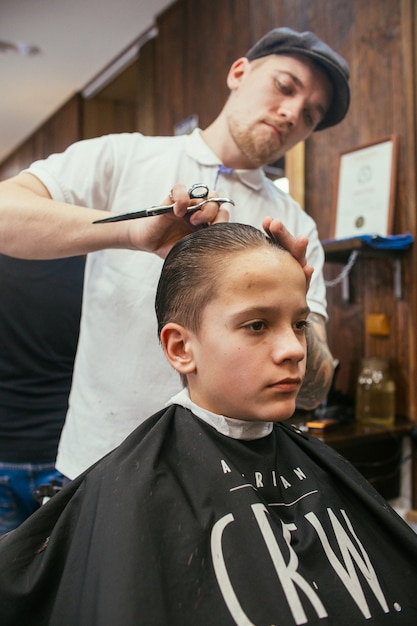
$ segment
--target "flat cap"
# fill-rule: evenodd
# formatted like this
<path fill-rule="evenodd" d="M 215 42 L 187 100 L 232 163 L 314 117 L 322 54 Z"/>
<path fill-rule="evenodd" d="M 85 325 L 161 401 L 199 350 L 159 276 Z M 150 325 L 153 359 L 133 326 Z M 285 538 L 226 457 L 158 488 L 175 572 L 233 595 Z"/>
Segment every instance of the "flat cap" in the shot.
<path fill-rule="evenodd" d="M 348 110 L 350 102 L 349 71 L 348 65 L 342 57 L 310 31 L 298 32 L 288 28 L 284 27 L 272 30 L 255 43 L 244 56 L 251 61 L 266 56 L 274 54 L 295 54 L 305 56 L 311 59 L 326 72 L 333 86 L 333 99 L 323 119 L 317 126 L 315 130 L 321 130 L 339 123 L 345 116 Z"/>

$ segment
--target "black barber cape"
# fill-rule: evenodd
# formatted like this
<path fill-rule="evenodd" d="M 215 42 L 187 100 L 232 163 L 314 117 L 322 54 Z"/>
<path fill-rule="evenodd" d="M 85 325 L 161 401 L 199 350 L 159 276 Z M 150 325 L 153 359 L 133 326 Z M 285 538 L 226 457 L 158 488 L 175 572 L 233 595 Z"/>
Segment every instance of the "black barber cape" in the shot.
<path fill-rule="evenodd" d="M 358 625 L 417 625 L 417 536 L 345 460 L 324 444 L 282 424 L 275 425 L 270 436 L 247 442 L 226 437 L 182 407 L 172 405 L 144 422 L 124 443 L 61 491 L 27 521 L 0 541 L 0 622 L 2 626 L 226 626 Z"/>

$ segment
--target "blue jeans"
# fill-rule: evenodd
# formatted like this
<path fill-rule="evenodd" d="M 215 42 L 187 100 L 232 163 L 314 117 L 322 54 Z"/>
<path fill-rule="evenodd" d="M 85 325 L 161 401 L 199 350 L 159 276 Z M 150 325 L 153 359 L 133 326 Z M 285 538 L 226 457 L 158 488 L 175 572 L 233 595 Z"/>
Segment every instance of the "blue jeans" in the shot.
<path fill-rule="evenodd" d="M 67 480 L 61 473 L 56 470 L 54 464 L 0 463 L 0 535 L 10 531 L 18 526 L 35 511 L 40 507 L 40 503 L 35 497 L 34 493 L 39 487 L 52 481 L 58 486 L 62 486 Z"/>

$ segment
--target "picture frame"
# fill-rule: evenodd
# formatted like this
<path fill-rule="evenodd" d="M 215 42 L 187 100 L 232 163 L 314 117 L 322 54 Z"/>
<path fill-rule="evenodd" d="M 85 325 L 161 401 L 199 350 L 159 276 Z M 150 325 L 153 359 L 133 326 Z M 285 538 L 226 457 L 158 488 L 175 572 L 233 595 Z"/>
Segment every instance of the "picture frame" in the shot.
<path fill-rule="evenodd" d="M 392 134 L 382 139 L 341 152 L 338 159 L 337 180 L 334 206 L 332 235 L 333 239 L 343 239 L 366 235 L 378 235 L 384 237 L 391 235 L 393 228 L 394 205 L 398 151 L 398 135 Z"/>

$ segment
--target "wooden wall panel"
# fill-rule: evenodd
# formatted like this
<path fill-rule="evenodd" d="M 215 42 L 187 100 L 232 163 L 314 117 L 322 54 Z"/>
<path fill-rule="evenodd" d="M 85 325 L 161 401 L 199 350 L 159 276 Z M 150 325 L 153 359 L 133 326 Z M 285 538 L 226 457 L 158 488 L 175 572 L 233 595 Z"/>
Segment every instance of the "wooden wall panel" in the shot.
<path fill-rule="evenodd" d="M 21 145 L 17 151 L 15 151 L 4 160 L 0 165 L 0 180 L 4 180 L 16 175 L 20 170 L 30 164 L 33 160 L 33 148 L 31 142 L 27 141 Z"/>
<path fill-rule="evenodd" d="M 156 111 L 156 134 L 163 135 L 172 135 L 175 123 L 183 119 L 187 114 L 187 106 L 193 107 L 192 103 L 187 102 L 184 96 L 185 74 L 186 70 L 183 52 L 183 40 L 188 37 L 192 37 L 192 33 L 186 30 L 183 26 L 182 17 L 183 7 L 181 2 L 177 2 L 168 9 L 163 15 L 163 19 L 158 20 L 158 37 L 156 42 L 155 57 L 156 72 L 155 77 Z"/>
<path fill-rule="evenodd" d="M 398 174 L 395 213 L 395 233 L 410 231 L 415 235 L 415 166 L 414 147 L 414 115 L 412 98 L 405 96 L 403 85 L 409 85 L 413 72 L 412 45 L 409 29 L 412 3 L 387 0 L 350 3 L 352 19 L 340 48 L 350 63 L 352 78 L 352 104 L 347 119 L 338 127 L 314 135 L 306 144 L 306 210 L 316 219 L 321 237 L 325 239 L 329 237 L 336 182 L 336 157 L 339 151 L 375 140 L 396 132 L 400 139 Z M 378 355 L 390 358 L 397 384 L 397 410 L 416 418 L 416 411 L 413 385 L 407 384 L 415 375 L 415 329 L 410 339 L 409 321 L 414 318 L 416 281 L 414 252 L 407 254 L 403 262 L 405 289 L 403 302 L 396 302 L 392 289 L 392 264 L 388 261 L 360 259 L 352 275 L 353 295 L 350 303 L 341 302 L 338 288 L 328 290 L 328 307 L 330 322 L 328 326 L 329 342 L 334 354 L 343 363 L 338 379 L 344 392 L 354 397 L 354 382 L 362 356 Z M 368 336 L 365 329 L 367 314 L 384 313 L 389 319 L 392 334 L 387 338 Z M 321 37 L 331 42 L 330 35 L 322 25 Z M 332 30 L 337 30 L 339 21 L 336 10 Z M 323 0 L 317 4 L 330 9 L 330 3 Z M 347 335 L 342 338 L 341 328 L 348 328 Z M 318 32 L 319 28 L 313 22 L 310 27 Z M 334 275 L 334 270 L 326 268 L 330 275 Z"/>
<path fill-rule="evenodd" d="M 45 157 L 54 152 L 59 152 L 63 150 L 79 138 L 80 128 L 80 100 L 79 96 L 75 96 L 67 102 L 24 142 L 8 157 L 0 164 L 0 181 L 15 175 L 22 169 L 28 166 L 34 161 Z"/>
<path fill-rule="evenodd" d="M 135 129 L 136 121 L 136 104 L 119 100 L 109 100 L 98 97 L 90 100 L 86 100 L 82 102 L 82 120 L 80 138 L 87 139 L 112 133 L 129 132 Z"/>
<path fill-rule="evenodd" d="M 137 76 L 135 89 L 136 91 L 136 100 L 137 104 L 136 111 L 135 130 L 148 135 L 156 135 L 156 103 L 155 80 L 155 41 L 152 39 L 145 44 L 141 49 L 137 65 Z"/>
<path fill-rule="evenodd" d="M 243 55 L 252 43 L 250 16 L 251 0 L 225 0 L 221 1 L 201 0 L 194 2 L 190 0 L 179 0 L 158 18 L 158 36 L 156 44 L 156 91 L 158 100 L 157 129 L 158 134 L 172 134 L 174 125 L 192 114 L 198 114 L 201 127 L 206 127 L 214 118 L 222 107 L 227 97 L 226 76 L 231 63 L 239 56 Z"/>

